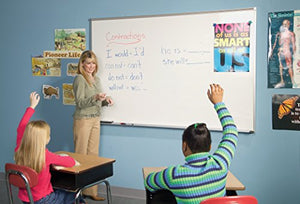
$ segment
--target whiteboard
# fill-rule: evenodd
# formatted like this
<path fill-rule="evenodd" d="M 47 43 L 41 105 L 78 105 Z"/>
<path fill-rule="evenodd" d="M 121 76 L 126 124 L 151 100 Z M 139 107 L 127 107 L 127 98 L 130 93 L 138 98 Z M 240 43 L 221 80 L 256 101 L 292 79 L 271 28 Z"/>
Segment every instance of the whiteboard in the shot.
<path fill-rule="evenodd" d="M 256 18 L 256 8 L 237 10 L 152 16 L 90 19 L 91 48 L 97 55 L 100 67 L 98 74 L 101 80 L 103 91 L 112 97 L 115 104 L 110 107 L 105 107 L 101 117 L 102 121 L 114 124 L 176 128 L 183 128 L 195 122 L 205 122 L 211 130 L 221 130 L 219 119 L 207 97 L 207 90 L 210 83 L 220 83 L 225 90 L 224 101 L 233 117 L 240 132 L 254 132 L 255 90 L 255 70 Z M 241 23 L 250 21 L 249 72 L 214 72 L 214 24 Z"/>

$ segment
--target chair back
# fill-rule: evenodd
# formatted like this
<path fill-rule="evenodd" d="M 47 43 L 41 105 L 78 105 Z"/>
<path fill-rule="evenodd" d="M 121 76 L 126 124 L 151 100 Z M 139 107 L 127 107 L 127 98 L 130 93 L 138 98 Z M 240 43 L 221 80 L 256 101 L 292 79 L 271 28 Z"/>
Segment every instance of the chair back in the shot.
<path fill-rule="evenodd" d="M 23 188 L 26 189 L 30 202 L 30 203 L 34 203 L 30 188 L 36 186 L 38 183 L 38 173 L 34 170 L 28 167 L 10 163 L 6 163 L 5 166 L 6 179 L 7 189 L 9 195 L 10 203 L 12 204 L 13 202 L 12 196 L 11 185 L 15 186 L 19 188 Z"/>
<path fill-rule="evenodd" d="M 253 196 L 247 195 L 242 195 L 240 196 L 229 196 L 221 197 L 211 198 L 203 201 L 199 204 L 258 204 L 258 203 L 257 199 Z"/>

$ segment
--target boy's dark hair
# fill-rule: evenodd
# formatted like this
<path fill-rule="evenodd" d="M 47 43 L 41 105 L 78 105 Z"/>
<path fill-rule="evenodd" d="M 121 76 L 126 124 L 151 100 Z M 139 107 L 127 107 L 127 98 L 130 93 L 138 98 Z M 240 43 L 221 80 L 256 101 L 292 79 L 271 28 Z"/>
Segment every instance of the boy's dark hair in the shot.
<path fill-rule="evenodd" d="M 211 141 L 211 137 L 210 132 L 207 128 L 205 123 L 197 123 L 191 125 L 184 130 L 182 137 L 182 141 L 185 141 L 192 152 L 193 153 L 208 152 L 210 151 Z"/>

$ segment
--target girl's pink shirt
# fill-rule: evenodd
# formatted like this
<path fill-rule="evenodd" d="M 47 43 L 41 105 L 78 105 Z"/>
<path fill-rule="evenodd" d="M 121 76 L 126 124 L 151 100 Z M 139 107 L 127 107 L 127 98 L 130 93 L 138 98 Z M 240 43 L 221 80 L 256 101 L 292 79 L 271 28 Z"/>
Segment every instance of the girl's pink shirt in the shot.
<path fill-rule="evenodd" d="M 32 193 L 34 201 L 37 201 L 53 192 L 53 188 L 51 182 L 50 166 L 51 164 L 68 167 L 71 167 L 75 165 L 75 161 L 72 157 L 68 156 L 61 156 L 51 152 L 47 149 L 46 148 L 45 154 L 46 162 L 45 160 L 45 165 L 41 172 L 38 175 L 38 183 L 35 187 L 31 188 Z M 20 145 L 26 126 L 29 121 L 35 110 L 30 107 L 28 107 L 25 112 L 19 124 L 17 131 L 17 141 L 15 151 L 17 151 Z M 19 189 L 19 193 L 18 196 L 22 201 L 29 202 L 29 199 L 27 193 L 25 189 Z"/>

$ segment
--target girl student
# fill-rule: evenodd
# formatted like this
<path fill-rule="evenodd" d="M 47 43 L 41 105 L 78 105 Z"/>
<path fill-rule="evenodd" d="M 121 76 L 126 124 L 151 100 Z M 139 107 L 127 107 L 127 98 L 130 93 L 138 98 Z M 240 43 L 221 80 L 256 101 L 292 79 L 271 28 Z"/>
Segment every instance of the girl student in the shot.
<path fill-rule="evenodd" d="M 166 189 L 172 192 L 175 197 L 177 204 L 198 204 L 209 198 L 225 196 L 226 192 L 225 186 L 229 167 L 235 154 L 238 141 L 238 131 L 232 116 L 223 101 L 223 97 L 224 89 L 218 84 L 210 84 L 210 88 L 207 92 L 208 98 L 213 105 L 222 126 L 223 137 L 214 153 L 210 154 L 211 146 L 211 134 L 205 123 L 196 123 L 192 124 L 185 129 L 182 135 L 182 146 L 181 150 L 185 158 L 185 164 L 170 166 L 162 171 L 150 173 L 146 178 L 144 182 L 146 189 L 152 192 L 163 189 Z"/>
<path fill-rule="evenodd" d="M 38 184 L 30 189 L 32 194 L 35 204 L 40 204 L 44 203 L 51 204 L 73 204 L 75 201 L 75 193 L 61 190 L 54 190 L 51 183 L 50 164 L 68 167 L 71 167 L 75 165 L 75 160 L 69 156 L 63 156 L 50 152 L 46 147 L 50 140 L 50 126 L 44 121 L 40 120 L 28 122 L 35 111 L 35 107 L 39 104 L 40 96 L 35 92 L 30 93 L 30 107 L 27 108 L 21 120 L 17 129 L 17 139 L 15 151 L 15 160 L 16 164 L 29 167 L 35 170 L 38 174 Z M 29 203 L 29 199 L 26 190 L 20 188 L 19 191 L 18 196 L 24 204 Z M 85 203 L 83 199 L 81 199 L 81 203 Z"/>

